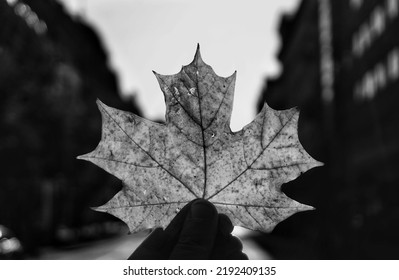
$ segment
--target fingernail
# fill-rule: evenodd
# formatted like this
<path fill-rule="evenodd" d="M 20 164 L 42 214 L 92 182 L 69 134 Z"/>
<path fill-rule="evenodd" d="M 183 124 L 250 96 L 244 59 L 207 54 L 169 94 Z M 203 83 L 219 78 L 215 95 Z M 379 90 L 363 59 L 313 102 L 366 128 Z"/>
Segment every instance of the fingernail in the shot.
<path fill-rule="evenodd" d="M 204 200 L 201 200 L 194 202 L 191 208 L 191 214 L 192 218 L 194 218 L 203 219 L 212 217 L 216 212 L 216 210 L 212 204 Z"/>

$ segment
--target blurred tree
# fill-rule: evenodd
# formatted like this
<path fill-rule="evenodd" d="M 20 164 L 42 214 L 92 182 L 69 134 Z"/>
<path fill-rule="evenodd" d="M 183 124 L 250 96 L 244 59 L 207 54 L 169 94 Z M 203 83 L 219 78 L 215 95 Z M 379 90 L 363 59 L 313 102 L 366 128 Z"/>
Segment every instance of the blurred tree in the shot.
<path fill-rule="evenodd" d="M 70 17 L 61 4 L 52 0 L 27 0 L 23 1 L 0 1 L 0 154 L 3 159 L 0 166 L 3 183 L 0 189 L 0 223 L 12 228 L 23 241 L 28 252 L 32 252 L 40 245 L 57 241 L 59 229 L 66 228 L 79 228 L 90 223 L 107 220 L 108 216 L 90 210 L 88 206 L 95 206 L 103 203 L 118 190 L 119 185 L 118 180 L 89 164 L 76 160 L 76 156 L 91 151 L 99 140 L 101 129 L 101 118 L 94 101 L 98 98 L 111 106 L 141 114 L 133 99 L 126 103 L 121 100 L 115 73 L 109 69 L 108 58 L 100 39 L 92 28 L 79 19 Z"/>

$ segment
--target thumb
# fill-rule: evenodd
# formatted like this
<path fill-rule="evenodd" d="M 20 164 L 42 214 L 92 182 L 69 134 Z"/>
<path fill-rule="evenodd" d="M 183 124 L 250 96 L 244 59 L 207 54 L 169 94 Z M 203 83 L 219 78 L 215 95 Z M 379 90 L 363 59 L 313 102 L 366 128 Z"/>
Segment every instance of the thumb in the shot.
<path fill-rule="evenodd" d="M 212 252 L 217 232 L 218 216 L 217 211 L 213 204 L 203 199 L 198 199 L 192 205 L 190 211 L 187 216 L 178 240 L 176 245 L 170 256 L 170 259 L 209 259 Z"/>

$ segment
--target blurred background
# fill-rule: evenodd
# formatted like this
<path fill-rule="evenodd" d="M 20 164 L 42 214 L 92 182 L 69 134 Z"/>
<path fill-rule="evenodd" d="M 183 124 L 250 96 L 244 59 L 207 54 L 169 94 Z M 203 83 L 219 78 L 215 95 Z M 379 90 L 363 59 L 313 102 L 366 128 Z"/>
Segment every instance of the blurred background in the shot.
<path fill-rule="evenodd" d="M 199 42 L 203 58 L 223 77 L 238 71 L 232 129 L 238 130 L 253 119 L 266 101 L 274 109 L 285 109 L 298 106 L 300 110 L 299 137 L 306 150 L 316 159 L 325 163 L 325 167 L 313 169 L 282 187 L 285 193 L 296 200 L 316 207 L 316 211 L 299 213 L 282 222 L 269 234 L 237 230 L 251 259 L 397 259 L 399 255 L 399 163 L 399 113 L 395 103 L 399 89 L 399 0 L 344 0 L 226 1 L 202 2 L 174 0 L 59 1 L 53 0 L 0 0 L 0 176 L 0 259 L 125 259 L 147 234 L 127 235 L 127 227 L 116 218 L 89 209 L 107 202 L 122 186 L 118 180 L 92 164 L 76 160 L 76 156 L 92 151 L 99 142 L 101 133 L 101 118 L 94 101 L 98 98 L 108 105 L 156 120 L 162 120 L 164 112 L 163 97 L 151 70 L 167 75 L 178 72 L 182 64 L 190 63 Z"/>

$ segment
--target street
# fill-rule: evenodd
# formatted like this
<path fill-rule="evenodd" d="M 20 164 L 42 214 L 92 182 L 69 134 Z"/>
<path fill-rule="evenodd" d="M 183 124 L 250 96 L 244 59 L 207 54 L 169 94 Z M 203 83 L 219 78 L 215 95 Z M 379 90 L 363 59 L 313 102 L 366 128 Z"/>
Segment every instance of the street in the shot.
<path fill-rule="evenodd" d="M 137 233 L 139 234 L 123 235 L 103 240 L 82 244 L 61 249 L 46 248 L 42 250 L 39 259 L 44 260 L 126 260 L 130 255 L 141 243 L 146 238 L 146 233 Z M 270 256 L 265 252 L 260 250 L 258 246 L 250 239 L 248 238 L 248 234 L 242 230 L 235 230 L 237 236 L 239 236 L 243 243 L 244 251 L 250 259 L 270 259 Z"/>

